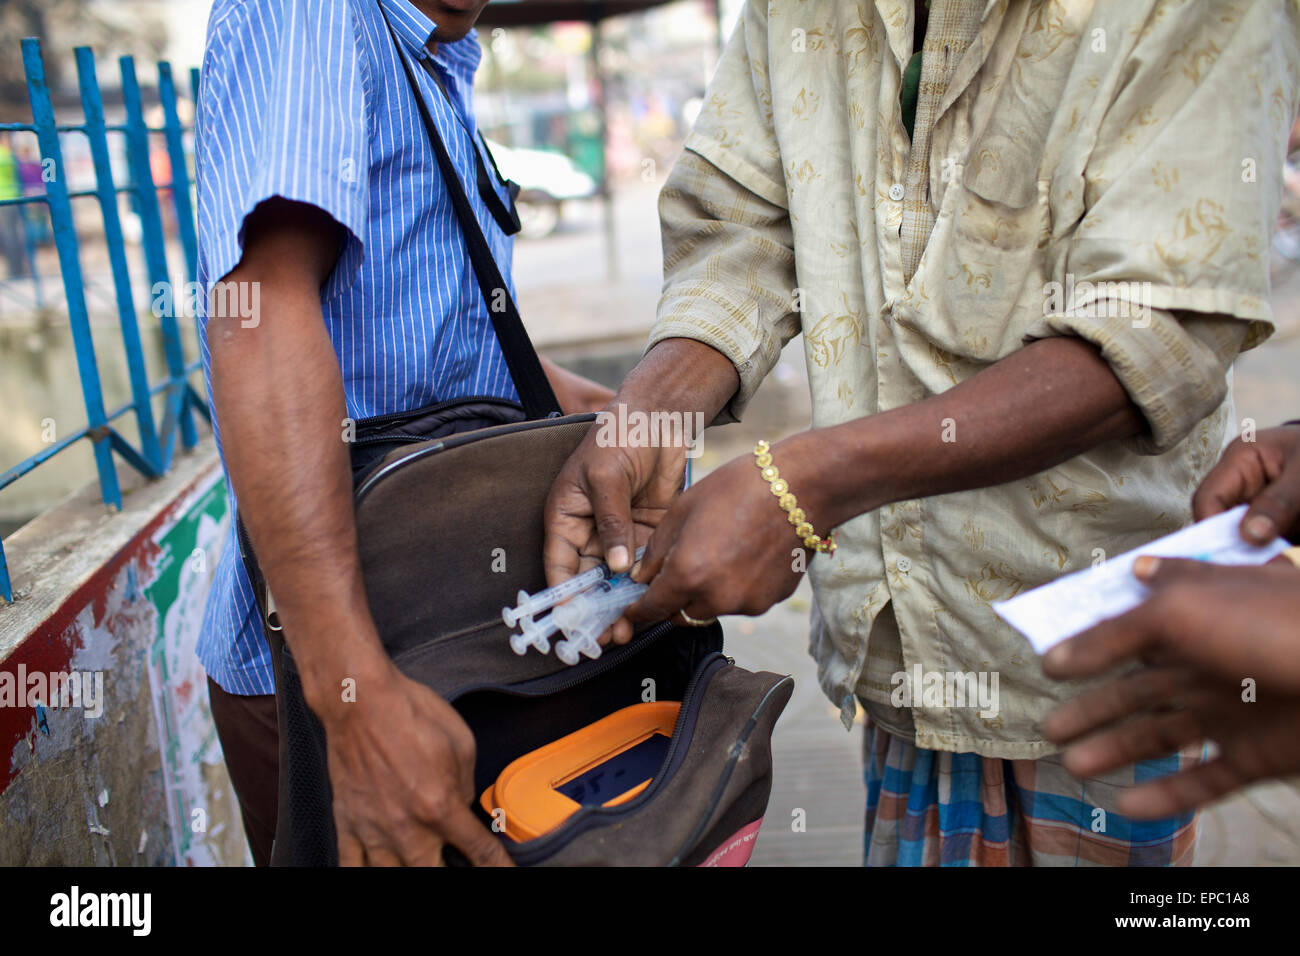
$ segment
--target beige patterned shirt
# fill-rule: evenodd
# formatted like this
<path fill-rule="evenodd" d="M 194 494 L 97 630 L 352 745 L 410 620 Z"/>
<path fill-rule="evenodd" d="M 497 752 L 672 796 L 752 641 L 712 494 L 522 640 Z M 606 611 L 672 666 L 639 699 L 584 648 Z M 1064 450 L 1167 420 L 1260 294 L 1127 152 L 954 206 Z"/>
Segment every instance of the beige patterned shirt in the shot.
<path fill-rule="evenodd" d="M 902 71 L 913 50 L 911 0 L 750 0 L 708 92 L 706 106 L 661 197 L 666 284 L 651 342 L 678 336 L 704 341 L 733 359 L 743 384 L 721 420 L 737 418 L 787 342 L 802 331 L 817 428 L 913 403 L 948 389 L 1038 337 L 1074 334 L 1096 344 L 1150 424 L 1143 438 L 1108 444 L 1031 478 L 981 490 L 896 503 L 842 525 L 836 554 L 816 556 L 809 568 L 816 597 L 811 642 L 823 689 L 850 722 L 859 696 L 921 747 L 1028 759 L 1052 752 L 1037 725 L 1052 704 L 1079 691 L 1045 680 L 1029 644 L 995 616 L 991 604 L 1174 530 L 1190 520 L 1190 495 L 1234 431 L 1229 372 L 1234 356 L 1270 333 L 1268 254 L 1286 140 L 1297 107 L 1297 10 L 1276 0 L 969 0 L 932 2 L 912 149 L 899 106 Z M 895 669 L 928 675 L 997 673 L 1000 699 L 995 715 L 917 695 L 904 710 L 889 707 Z"/>

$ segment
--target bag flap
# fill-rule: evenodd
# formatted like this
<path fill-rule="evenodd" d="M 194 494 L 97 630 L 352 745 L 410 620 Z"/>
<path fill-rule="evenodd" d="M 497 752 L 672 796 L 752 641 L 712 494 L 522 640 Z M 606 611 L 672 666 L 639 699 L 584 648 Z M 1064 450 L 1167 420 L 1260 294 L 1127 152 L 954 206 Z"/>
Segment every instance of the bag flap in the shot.
<path fill-rule="evenodd" d="M 558 472 L 592 425 L 592 415 L 496 426 L 391 453 L 358 490 L 356 509 L 358 547 L 370 610 L 385 648 L 393 658 L 442 637 L 471 636 L 486 629 L 499 630 L 499 640 L 466 641 L 499 649 L 509 658 L 508 629 L 501 620 L 502 607 L 514 604 L 520 588 L 531 592 L 546 587 L 542 560 L 544 503 Z M 552 670 L 564 664 L 535 653 L 520 660 L 550 663 Z M 529 671 L 522 678 L 544 673 Z"/>

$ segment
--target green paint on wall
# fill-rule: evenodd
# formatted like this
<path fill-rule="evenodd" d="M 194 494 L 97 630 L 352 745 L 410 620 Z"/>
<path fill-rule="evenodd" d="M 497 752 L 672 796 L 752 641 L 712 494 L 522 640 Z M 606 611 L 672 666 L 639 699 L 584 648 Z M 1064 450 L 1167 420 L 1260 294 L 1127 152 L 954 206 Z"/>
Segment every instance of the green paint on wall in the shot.
<path fill-rule="evenodd" d="M 160 654 L 163 648 L 165 613 L 179 597 L 182 574 L 206 574 L 218 555 L 197 552 L 199 525 L 204 516 L 220 524 L 226 519 L 228 507 L 228 499 L 226 481 L 223 475 L 168 529 L 158 542 L 161 549 L 153 580 L 145 589 L 145 595 L 158 612 L 158 624 L 152 651 L 153 656 Z"/>

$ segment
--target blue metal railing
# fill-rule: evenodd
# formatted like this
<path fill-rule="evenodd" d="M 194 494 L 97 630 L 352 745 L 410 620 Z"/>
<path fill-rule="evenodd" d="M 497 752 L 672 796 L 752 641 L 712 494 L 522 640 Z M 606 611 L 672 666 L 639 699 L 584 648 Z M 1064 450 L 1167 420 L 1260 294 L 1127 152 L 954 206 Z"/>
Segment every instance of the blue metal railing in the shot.
<path fill-rule="evenodd" d="M 123 504 L 113 454 L 150 479 L 164 475 L 173 461 L 177 434 L 187 450 L 199 442 L 194 413 L 208 418 L 207 406 L 188 379 L 201 363 L 185 361 L 176 307 L 186 296 L 174 295 L 150 297 L 160 328 L 168 377 L 152 386 L 149 382 L 118 204 L 120 194 L 130 195 L 140 219 L 146 272 L 151 290 L 171 283 L 159 190 L 169 191 L 190 282 L 197 279 L 197 235 L 182 123 L 179 116 L 177 91 L 170 63 L 158 63 L 158 92 L 163 118 L 162 127 L 148 127 L 133 57 L 119 59 L 125 123 L 108 125 L 91 50 L 82 46 L 74 51 L 84 118 L 82 125 L 57 124 L 38 38 L 23 39 L 22 52 L 32 116 L 31 124 L 0 123 L 0 131 L 35 133 L 44 166 L 54 171 L 45 178 L 45 195 L 0 200 L 0 206 L 43 204 L 48 207 L 88 424 L 0 475 L 0 490 L 82 439 L 92 442 L 103 503 L 119 510 Z M 83 198 L 99 200 L 131 393 L 131 400 L 116 410 L 106 410 L 92 336 L 71 200 Z M 65 173 L 60 134 L 83 134 L 89 143 L 96 184 L 93 190 L 71 191 Z M 171 183 L 155 183 L 150 160 L 150 135 L 163 135 L 173 175 Z M 131 183 L 115 186 L 108 143 L 109 133 L 123 135 Z M 112 424 L 127 413 L 134 413 L 140 446 L 133 446 Z M 11 580 L 0 541 L 0 598 L 13 601 Z M 153 397 L 164 393 L 162 423 L 155 420 Z M 197 104 L 199 73 L 190 73 L 190 93 Z"/>

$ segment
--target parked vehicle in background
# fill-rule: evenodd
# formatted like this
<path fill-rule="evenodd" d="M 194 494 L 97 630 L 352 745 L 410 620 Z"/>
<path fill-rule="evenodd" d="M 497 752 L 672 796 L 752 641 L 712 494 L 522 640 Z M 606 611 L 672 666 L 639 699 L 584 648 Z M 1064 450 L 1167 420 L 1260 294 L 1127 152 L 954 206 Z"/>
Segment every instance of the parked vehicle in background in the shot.
<path fill-rule="evenodd" d="M 594 197 L 599 192 L 597 182 L 565 155 L 556 151 L 508 147 L 489 140 L 489 147 L 502 174 L 520 185 L 517 205 L 522 226 L 521 235 L 525 238 L 539 238 L 551 235 L 560 225 L 564 205 L 567 201 Z"/>

